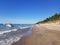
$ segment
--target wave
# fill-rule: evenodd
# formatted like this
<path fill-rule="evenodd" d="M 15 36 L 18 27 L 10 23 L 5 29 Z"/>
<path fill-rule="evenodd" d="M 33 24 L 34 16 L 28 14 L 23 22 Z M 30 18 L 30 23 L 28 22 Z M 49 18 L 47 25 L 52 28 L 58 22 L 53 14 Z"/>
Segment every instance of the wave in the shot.
<path fill-rule="evenodd" d="M 24 29 L 34 27 L 32 26 L 25 26 L 23 27 L 19 26 L 20 29 Z"/>
<path fill-rule="evenodd" d="M 19 41 L 23 36 L 27 36 L 26 35 L 31 33 L 30 29 L 31 31 L 32 29 L 31 28 L 33 27 L 29 26 L 24 27 L 18 26 L 20 27 L 16 28 L 10 30 L 0 31 L 0 45 L 10 45 L 15 42 Z"/>
<path fill-rule="evenodd" d="M 0 31 L 0 34 L 8 33 L 13 31 L 17 31 L 19 29 L 25 29 L 31 27 L 29 26 L 21 27 L 20 25 L 19 28 L 15 29 L 8 30 L 2 31 Z"/>
<path fill-rule="evenodd" d="M 8 33 L 12 31 L 17 31 L 17 29 L 14 29 L 10 30 L 0 31 L 0 34 Z"/>
<path fill-rule="evenodd" d="M 24 35 L 19 35 L 21 36 L 16 36 L 6 39 L 0 41 L 0 44 L 3 45 L 10 45 L 15 42 L 16 42 L 21 39 L 21 37 Z"/>

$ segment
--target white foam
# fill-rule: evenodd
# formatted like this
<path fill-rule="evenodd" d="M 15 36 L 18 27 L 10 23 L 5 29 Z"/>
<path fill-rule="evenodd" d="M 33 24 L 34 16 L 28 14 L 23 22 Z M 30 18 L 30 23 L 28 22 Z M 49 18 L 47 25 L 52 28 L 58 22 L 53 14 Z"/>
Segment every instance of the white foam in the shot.
<path fill-rule="evenodd" d="M 20 33 L 18 29 L 12 29 L 12 30 L 1 31 L 0 34 L 3 34 L 3 36 L 2 37 L 5 37 L 0 40 L 0 45 L 11 45 L 13 43 L 19 41 L 21 39 L 21 37 L 23 37 L 25 34 L 20 34 Z M 19 27 L 20 29 L 25 29 L 25 28 L 28 28 L 32 26 L 26 26 L 26 27 Z M 8 34 L 9 32 L 12 32 L 13 35 Z M 12 31 L 17 31 L 17 33 L 16 32 L 14 33 Z M 4 33 L 7 33 L 8 35 L 5 34 L 5 36 L 4 36 Z M 30 32 L 27 33 L 30 34 Z M 16 33 L 16 34 L 15 33 Z M 17 35 L 16 34 L 17 34 Z"/>
<path fill-rule="evenodd" d="M 0 31 L 0 35 L 1 34 L 7 33 L 13 31 L 17 31 L 17 29 L 12 29 L 12 30 Z"/>
<path fill-rule="evenodd" d="M 8 27 L 12 27 L 12 25 L 8 24 L 5 25 Z"/>
<path fill-rule="evenodd" d="M 0 44 L 3 45 L 10 45 L 15 42 L 16 42 L 21 39 L 21 37 L 24 35 L 19 35 L 21 36 L 16 36 L 6 39 L 0 41 Z"/>
<path fill-rule="evenodd" d="M 32 26 L 27 26 L 23 27 L 19 26 L 20 29 L 25 29 L 30 27 Z"/>

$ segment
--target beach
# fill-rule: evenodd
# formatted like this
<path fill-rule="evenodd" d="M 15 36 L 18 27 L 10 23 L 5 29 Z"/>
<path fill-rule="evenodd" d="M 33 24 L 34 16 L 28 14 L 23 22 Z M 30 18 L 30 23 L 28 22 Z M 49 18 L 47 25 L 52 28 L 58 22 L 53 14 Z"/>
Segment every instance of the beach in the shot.
<path fill-rule="evenodd" d="M 34 26 L 32 30 L 32 34 L 29 36 L 25 38 L 23 38 L 19 41 L 13 44 L 14 45 L 60 45 L 60 25 L 54 24 L 38 24 Z"/>

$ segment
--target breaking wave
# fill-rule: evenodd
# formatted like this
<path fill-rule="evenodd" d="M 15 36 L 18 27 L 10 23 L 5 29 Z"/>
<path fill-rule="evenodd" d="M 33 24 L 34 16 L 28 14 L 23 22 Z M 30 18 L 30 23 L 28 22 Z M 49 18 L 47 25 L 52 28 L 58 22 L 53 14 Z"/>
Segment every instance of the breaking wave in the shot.
<path fill-rule="evenodd" d="M 0 35 L 1 34 L 7 33 L 13 31 L 17 31 L 17 29 L 12 29 L 12 30 L 0 31 Z"/>
<path fill-rule="evenodd" d="M 30 34 L 32 29 L 32 27 L 31 26 L 21 27 L 19 25 L 19 28 L 9 29 L 11 30 L 0 31 L 0 45 L 10 45 L 15 42 L 19 41 L 23 36 L 27 35 L 27 33 Z"/>

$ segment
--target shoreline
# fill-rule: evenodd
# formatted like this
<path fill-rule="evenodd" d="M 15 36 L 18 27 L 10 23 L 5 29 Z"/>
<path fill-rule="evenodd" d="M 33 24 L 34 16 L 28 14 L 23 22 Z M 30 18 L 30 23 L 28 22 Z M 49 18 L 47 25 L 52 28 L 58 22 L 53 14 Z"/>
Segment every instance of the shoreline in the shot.
<path fill-rule="evenodd" d="M 21 38 L 20 40 L 12 44 L 13 45 L 24 45 L 25 44 L 24 39 L 26 38 Z"/>
<path fill-rule="evenodd" d="M 36 25 L 33 27 L 32 34 L 29 36 L 14 44 L 17 45 L 60 45 L 60 31 L 57 29 L 60 29 L 60 27 L 57 28 L 58 25 L 53 25 L 53 26 L 49 24 L 41 24 L 39 25 L 40 24 Z M 52 27 L 53 27 L 53 28 L 52 29 Z"/>
<path fill-rule="evenodd" d="M 31 35 L 32 33 L 32 29 L 28 30 L 30 31 L 27 31 L 25 35 L 18 41 L 13 43 L 12 45 L 25 45 L 25 39 Z"/>
<path fill-rule="evenodd" d="M 13 43 L 12 45 L 25 45 L 25 39 L 32 35 L 33 34 L 28 34 L 30 35 L 24 36 L 18 41 Z"/>

